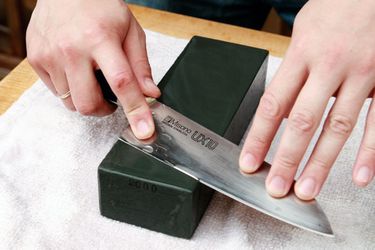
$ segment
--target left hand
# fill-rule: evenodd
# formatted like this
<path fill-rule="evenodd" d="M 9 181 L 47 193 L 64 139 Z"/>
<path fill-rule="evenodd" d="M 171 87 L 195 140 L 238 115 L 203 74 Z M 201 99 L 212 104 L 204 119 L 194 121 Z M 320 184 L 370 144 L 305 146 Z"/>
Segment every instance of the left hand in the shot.
<path fill-rule="evenodd" d="M 242 171 L 250 173 L 255 171 L 262 163 L 283 118 L 288 116 L 288 123 L 283 135 L 266 182 L 267 191 L 273 196 L 281 197 L 287 194 L 292 185 L 297 168 L 321 120 L 330 97 L 336 93 L 337 98 L 324 123 L 323 130 L 306 166 L 294 187 L 297 197 L 306 200 L 312 199 L 318 195 L 338 155 L 356 123 L 360 111 L 366 98 L 373 98 L 367 117 L 366 127 L 353 170 L 353 181 L 360 186 L 366 186 L 375 176 L 375 103 L 374 99 L 375 77 L 375 2 L 371 0 L 329 0 L 311 0 L 301 10 L 296 19 L 290 46 L 283 62 L 262 98 L 240 157 L 240 164 Z"/>

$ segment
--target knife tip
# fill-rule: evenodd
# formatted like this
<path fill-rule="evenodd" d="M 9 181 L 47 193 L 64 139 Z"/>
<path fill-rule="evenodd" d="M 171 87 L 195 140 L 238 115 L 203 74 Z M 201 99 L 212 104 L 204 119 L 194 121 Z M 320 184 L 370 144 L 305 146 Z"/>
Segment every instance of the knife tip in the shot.
<path fill-rule="evenodd" d="M 322 225 L 320 225 L 319 229 L 315 228 L 313 228 L 302 226 L 298 226 L 306 230 L 317 234 L 323 236 L 331 238 L 334 238 L 335 236 L 334 232 L 333 231 L 329 224 L 324 226 Z"/>

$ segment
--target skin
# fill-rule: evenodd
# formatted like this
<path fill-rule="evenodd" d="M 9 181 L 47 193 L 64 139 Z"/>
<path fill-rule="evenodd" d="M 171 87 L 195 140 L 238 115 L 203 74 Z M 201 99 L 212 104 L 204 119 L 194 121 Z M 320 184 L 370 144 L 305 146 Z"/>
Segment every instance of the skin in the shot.
<path fill-rule="evenodd" d="M 121 0 L 111 0 L 110 5 L 108 0 L 62 0 L 58 1 L 50 0 L 39 0 L 31 18 L 26 37 L 27 43 L 27 56 L 30 63 L 43 81 L 54 94 L 59 96 L 71 90 L 71 97 L 62 100 L 67 108 L 85 115 L 103 116 L 113 112 L 115 108 L 104 100 L 99 86 L 94 75 L 94 69 L 101 68 L 113 91 L 124 108 L 125 113 L 136 136 L 141 139 L 150 137 L 154 131 L 154 125 L 150 110 L 143 96 L 158 97 L 161 93 L 152 80 L 151 71 L 147 56 L 145 34 L 125 3 Z"/>
<path fill-rule="evenodd" d="M 295 192 L 300 199 L 308 200 L 317 196 L 331 168 L 355 124 L 366 97 L 374 98 L 375 76 L 375 2 L 368 0 L 359 1 L 355 0 L 310 0 L 297 15 L 290 46 L 281 66 L 263 95 L 240 157 L 240 165 L 243 172 L 252 173 L 261 165 L 283 118 L 288 117 L 287 126 L 283 134 L 266 181 L 267 190 L 272 196 L 279 197 L 286 195 L 292 184 L 299 164 L 321 120 L 330 97 L 335 94 L 337 98 L 325 121 L 323 130 L 302 174 L 294 186 Z M 371 182 L 375 173 L 375 103 L 373 99 L 367 118 L 366 127 L 353 170 L 353 181 L 359 186 L 365 186 Z"/>
<path fill-rule="evenodd" d="M 337 98 L 324 124 L 324 129 L 302 174 L 294 186 L 297 197 L 308 200 L 317 196 L 333 164 L 354 126 L 361 108 L 366 98 L 374 98 L 375 76 L 375 2 L 371 0 L 310 0 L 299 13 L 296 19 L 291 43 L 282 64 L 262 98 L 239 160 L 241 170 L 248 173 L 254 172 L 262 163 L 283 117 L 288 117 L 288 123 L 266 181 L 267 190 L 272 196 L 279 197 L 286 195 L 292 184 L 298 166 L 314 133 L 320 122 L 329 99 L 334 94 Z M 69 98 L 62 100 L 67 108 L 85 115 L 103 116 L 112 113 L 115 108 L 104 100 L 93 71 L 100 67 L 123 107 L 126 115 L 136 136 L 141 139 L 150 137 L 154 131 L 154 124 L 144 96 L 158 97 L 161 93 L 153 82 L 146 49 L 145 34 L 122 0 L 90 0 L 39 0 L 32 16 L 27 32 L 27 49 L 29 62 L 47 86 L 55 95 L 60 96 L 70 90 L 72 94 Z M 375 104 L 373 100 L 368 113 L 366 126 L 353 171 L 353 181 L 360 186 L 365 186 L 370 183 L 375 174 Z"/>

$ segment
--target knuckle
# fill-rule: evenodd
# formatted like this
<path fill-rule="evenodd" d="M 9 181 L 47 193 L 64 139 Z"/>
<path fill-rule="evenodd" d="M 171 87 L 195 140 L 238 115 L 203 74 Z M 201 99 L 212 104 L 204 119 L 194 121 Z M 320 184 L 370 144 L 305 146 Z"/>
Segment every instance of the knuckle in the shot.
<path fill-rule="evenodd" d="M 40 60 L 38 55 L 36 54 L 38 53 L 34 53 L 28 52 L 27 55 L 27 59 L 31 66 L 35 67 L 39 65 L 39 60 Z"/>
<path fill-rule="evenodd" d="M 76 58 L 76 50 L 75 46 L 73 42 L 68 40 L 63 40 L 58 43 L 57 46 L 62 55 L 66 57 L 68 59 L 72 59 Z"/>
<path fill-rule="evenodd" d="M 289 170 L 294 169 L 298 167 L 298 162 L 294 158 L 289 155 L 285 154 L 282 154 L 277 157 L 276 164 L 281 167 Z"/>
<path fill-rule="evenodd" d="M 252 146 L 250 147 L 256 149 L 254 150 L 259 150 L 265 148 L 268 144 L 268 142 L 263 138 L 256 135 L 252 135 L 249 137 L 249 141 L 250 143 L 248 144 Z"/>
<path fill-rule="evenodd" d="M 128 71 L 124 71 L 119 73 L 114 74 L 111 76 L 110 77 L 114 90 L 119 93 L 122 93 L 124 89 L 128 88 L 127 87 L 135 82 L 135 79 L 134 74 Z"/>
<path fill-rule="evenodd" d="M 149 62 L 148 62 L 147 58 L 139 58 L 133 62 L 135 63 L 133 64 L 138 65 L 143 65 L 141 66 L 145 65 L 149 66 Z"/>
<path fill-rule="evenodd" d="M 134 68 L 139 68 L 145 71 L 150 72 L 151 70 L 151 68 L 148 60 L 146 59 L 148 58 L 141 58 L 135 61 L 134 62 Z"/>
<path fill-rule="evenodd" d="M 112 39 L 113 37 L 110 27 L 106 27 L 109 26 L 99 20 L 96 25 L 93 25 L 88 28 L 83 32 L 85 37 L 86 37 L 87 41 L 90 41 L 90 43 L 93 47 L 98 46 L 103 43 Z"/>
<path fill-rule="evenodd" d="M 147 110 L 147 106 L 146 108 L 143 103 L 139 102 L 137 102 L 135 103 L 130 105 L 126 107 L 126 111 L 125 111 L 128 117 L 131 117 L 139 114 L 145 112 L 143 111 Z"/>
<path fill-rule="evenodd" d="M 52 65 L 53 61 L 53 59 L 52 54 L 48 52 L 43 52 L 45 53 L 41 53 L 37 56 L 39 57 L 38 62 L 40 62 L 40 63 L 45 65 L 48 66 Z"/>
<path fill-rule="evenodd" d="M 305 54 L 306 54 L 306 45 L 308 42 L 306 38 L 307 37 L 303 35 L 300 35 L 292 37 L 291 47 L 293 52 L 296 56 L 301 56 Z"/>
<path fill-rule="evenodd" d="M 290 117 L 289 118 L 289 124 L 292 129 L 297 132 L 301 134 L 302 133 L 308 133 L 312 132 L 314 127 L 315 127 L 316 121 L 315 117 L 312 113 L 308 111 L 303 111 L 305 112 L 300 112 L 292 113 Z"/>
<path fill-rule="evenodd" d="M 328 47 L 326 52 L 325 55 L 325 62 L 329 65 L 337 65 L 337 62 L 342 58 L 344 53 L 345 53 L 345 49 L 341 48 L 343 47 L 339 45 L 341 43 L 335 43 L 336 46 L 332 46 Z"/>
<path fill-rule="evenodd" d="M 260 113 L 264 118 L 271 119 L 275 119 L 279 117 L 281 113 L 281 107 L 280 103 L 277 99 L 272 93 L 268 92 L 266 92 L 262 97 L 259 104 L 259 109 Z"/>
<path fill-rule="evenodd" d="M 362 150 L 363 150 L 369 154 L 370 155 L 371 155 L 375 156 L 375 142 L 367 142 L 365 141 L 362 146 Z"/>
<path fill-rule="evenodd" d="M 309 165 L 310 163 L 312 167 L 316 169 L 320 169 L 326 171 L 330 169 L 330 167 L 328 163 L 324 160 L 323 160 L 320 158 L 316 157 L 312 157 L 310 160 Z"/>
<path fill-rule="evenodd" d="M 330 133 L 341 136 L 349 136 L 354 126 L 354 122 L 352 119 L 345 115 L 341 114 L 332 114 L 327 118 L 327 122 L 325 128 L 324 126 L 324 130 Z"/>

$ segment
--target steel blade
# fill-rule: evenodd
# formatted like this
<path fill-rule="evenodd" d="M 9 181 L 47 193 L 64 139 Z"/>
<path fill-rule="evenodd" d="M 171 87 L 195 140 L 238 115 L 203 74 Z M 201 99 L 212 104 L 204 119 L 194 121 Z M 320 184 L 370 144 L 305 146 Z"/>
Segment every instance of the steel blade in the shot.
<path fill-rule="evenodd" d="M 273 198 L 266 192 L 265 181 L 270 165 L 266 163 L 255 173 L 250 175 L 244 174 L 239 170 L 238 160 L 241 148 L 198 124 L 163 104 L 156 101 L 150 105 L 154 118 L 156 131 L 153 137 L 147 140 L 138 140 L 132 132 L 129 125 L 122 134 L 121 140 L 178 170 L 198 180 L 204 184 L 246 205 L 287 223 L 326 236 L 334 236 L 329 221 L 316 200 L 304 201 L 298 199 L 292 191 L 284 198 Z"/>

